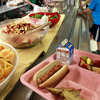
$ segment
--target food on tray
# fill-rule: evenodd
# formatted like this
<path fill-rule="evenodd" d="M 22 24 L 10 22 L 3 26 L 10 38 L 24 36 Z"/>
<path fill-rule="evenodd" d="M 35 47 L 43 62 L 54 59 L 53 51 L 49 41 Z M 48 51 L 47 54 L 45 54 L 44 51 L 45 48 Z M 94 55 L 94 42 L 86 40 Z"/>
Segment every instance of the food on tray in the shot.
<path fill-rule="evenodd" d="M 33 80 L 36 85 L 42 88 L 50 86 L 55 84 L 63 78 L 66 74 L 68 70 L 68 65 L 67 64 L 63 65 L 61 65 L 60 61 L 56 60 L 54 60 L 54 61 L 48 64 L 38 71 L 37 71 L 33 77 Z"/>
<path fill-rule="evenodd" d="M 100 68 L 96 67 L 92 67 L 92 71 L 93 71 L 100 74 Z"/>
<path fill-rule="evenodd" d="M 6 26 L 6 29 L 2 30 L 3 33 L 10 34 L 24 34 L 28 31 L 36 28 L 35 27 L 35 26 L 30 23 L 26 23 L 25 21 L 22 21 L 18 23 L 15 22 L 11 23 Z"/>
<path fill-rule="evenodd" d="M 81 89 L 67 88 L 53 88 L 47 87 L 46 89 L 48 90 L 55 95 L 59 96 L 64 100 L 84 100 L 80 95 Z"/>
<path fill-rule="evenodd" d="M 87 64 L 92 66 L 95 65 L 95 62 L 91 59 L 88 57 L 86 62 Z"/>
<path fill-rule="evenodd" d="M 94 60 L 95 66 L 100 68 L 100 60 Z"/>
<path fill-rule="evenodd" d="M 1 44 L 0 47 L 0 82 L 1 82 L 10 74 L 13 69 L 14 66 L 12 65 L 11 61 L 14 57 L 14 52 L 9 49 L 4 48 Z"/>
<path fill-rule="evenodd" d="M 79 66 L 84 68 L 95 72 L 100 73 L 100 60 L 94 60 L 86 56 L 84 56 L 80 57 L 80 59 Z"/>

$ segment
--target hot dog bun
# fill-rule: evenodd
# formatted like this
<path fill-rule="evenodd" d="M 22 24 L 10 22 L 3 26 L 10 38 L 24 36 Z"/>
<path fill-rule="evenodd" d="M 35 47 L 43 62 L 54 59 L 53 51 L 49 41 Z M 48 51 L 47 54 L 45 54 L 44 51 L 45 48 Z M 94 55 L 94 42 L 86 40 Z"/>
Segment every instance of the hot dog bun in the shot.
<path fill-rule="evenodd" d="M 33 80 L 36 85 L 42 88 L 44 88 L 50 86 L 54 84 L 58 81 L 62 79 L 66 74 L 68 70 L 68 65 L 66 64 L 59 70 L 53 75 L 44 82 L 41 84 L 37 84 L 37 79 L 41 76 L 43 75 L 53 67 L 58 64 L 60 64 L 60 61 L 58 60 L 54 60 L 54 61 L 48 64 L 38 71 L 37 71 L 33 77 Z"/>

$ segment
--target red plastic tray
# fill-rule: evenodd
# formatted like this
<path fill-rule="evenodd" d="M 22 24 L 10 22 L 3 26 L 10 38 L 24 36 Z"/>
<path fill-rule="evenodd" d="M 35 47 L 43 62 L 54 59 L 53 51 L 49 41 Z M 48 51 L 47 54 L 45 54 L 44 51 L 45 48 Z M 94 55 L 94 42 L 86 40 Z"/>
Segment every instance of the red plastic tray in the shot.
<path fill-rule="evenodd" d="M 94 60 L 99 60 L 100 58 L 100 56 L 98 55 L 97 55 L 87 52 L 75 49 L 74 52 L 73 60 L 72 64 L 68 66 L 69 70 L 69 71 L 66 75 L 55 87 L 56 88 L 60 88 L 64 87 L 66 88 L 73 87 L 75 89 L 82 89 L 81 93 L 80 94 L 84 99 L 85 100 L 100 100 L 100 74 L 96 73 L 86 69 L 79 67 L 78 63 L 79 63 L 81 55 L 82 56 L 87 56 L 93 59 Z M 20 77 L 22 83 L 26 86 L 31 89 L 38 94 L 44 98 L 48 100 L 60 100 L 60 98 L 54 95 L 45 89 L 42 89 L 35 85 L 32 79 L 34 75 L 36 72 L 37 71 L 47 64 L 51 62 L 56 59 L 56 53 L 52 55 L 34 67 L 22 75 L 21 78 Z"/>

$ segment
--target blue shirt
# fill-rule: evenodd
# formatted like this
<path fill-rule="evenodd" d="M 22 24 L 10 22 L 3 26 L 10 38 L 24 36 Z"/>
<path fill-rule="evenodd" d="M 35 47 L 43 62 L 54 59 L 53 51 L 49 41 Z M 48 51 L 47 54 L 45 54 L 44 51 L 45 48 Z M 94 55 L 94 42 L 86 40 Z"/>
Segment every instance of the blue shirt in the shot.
<path fill-rule="evenodd" d="M 95 24 L 100 25 L 100 0 L 91 0 L 90 5 L 87 7 L 90 8 L 92 11 L 92 16 L 94 20 L 93 24 Z"/>

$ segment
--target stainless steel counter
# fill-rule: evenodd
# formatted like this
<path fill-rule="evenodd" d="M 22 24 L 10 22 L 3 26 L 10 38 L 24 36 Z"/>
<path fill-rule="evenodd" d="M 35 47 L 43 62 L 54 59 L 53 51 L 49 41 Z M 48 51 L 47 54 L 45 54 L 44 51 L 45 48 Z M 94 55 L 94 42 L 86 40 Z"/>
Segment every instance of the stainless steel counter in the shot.
<path fill-rule="evenodd" d="M 41 56 L 26 70 L 28 70 L 42 61 L 51 55 L 55 52 L 57 47 L 61 42 L 62 41 L 66 38 L 71 42 L 73 43 L 75 48 L 78 49 L 86 51 L 91 52 L 90 43 L 89 32 L 87 19 L 83 16 L 81 16 L 77 15 L 77 9 L 79 1 L 77 0 L 76 1 L 75 6 L 70 5 L 68 9 L 65 12 L 65 18 L 62 25 L 59 30 L 50 47 L 46 55 L 42 55 L 41 53 Z M 45 100 L 42 97 L 36 94 L 31 90 L 26 87 L 22 84 L 21 85 L 20 79 L 16 84 L 12 91 L 6 96 L 4 100 Z"/>
<path fill-rule="evenodd" d="M 5 13 L 9 11 L 16 10 L 14 9 L 19 9 L 23 7 L 28 6 L 28 4 L 26 3 L 24 3 L 15 7 L 7 7 L 6 5 L 0 6 L 0 15 Z"/>

